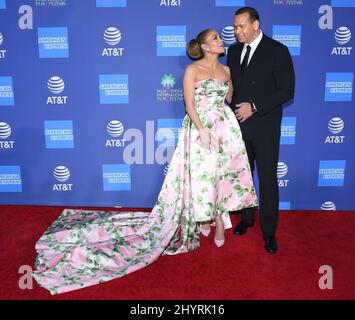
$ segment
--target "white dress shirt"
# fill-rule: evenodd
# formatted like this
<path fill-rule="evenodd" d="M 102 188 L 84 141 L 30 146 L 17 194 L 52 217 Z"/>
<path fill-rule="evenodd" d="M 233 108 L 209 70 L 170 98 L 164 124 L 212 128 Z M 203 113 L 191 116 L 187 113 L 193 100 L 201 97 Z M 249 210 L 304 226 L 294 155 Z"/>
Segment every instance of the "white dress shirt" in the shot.
<path fill-rule="evenodd" d="M 247 51 L 247 46 L 249 45 L 251 48 L 249 56 L 248 63 L 248 65 L 254 53 L 262 38 L 263 34 L 263 33 L 261 30 L 260 33 L 257 38 L 250 43 L 244 43 L 244 46 L 241 55 L 240 65 L 241 64 L 245 55 Z"/>
<path fill-rule="evenodd" d="M 254 53 L 262 38 L 263 34 L 261 30 L 260 29 L 260 33 L 256 39 L 255 39 L 250 43 L 244 43 L 244 46 L 242 51 L 241 56 L 240 64 L 242 64 L 243 59 L 247 51 L 247 46 L 249 45 L 251 48 L 247 65 L 248 65 Z M 257 107 L 253 101 L 251 104 L 253 113 L 256 112 L 257 112 Z"/>

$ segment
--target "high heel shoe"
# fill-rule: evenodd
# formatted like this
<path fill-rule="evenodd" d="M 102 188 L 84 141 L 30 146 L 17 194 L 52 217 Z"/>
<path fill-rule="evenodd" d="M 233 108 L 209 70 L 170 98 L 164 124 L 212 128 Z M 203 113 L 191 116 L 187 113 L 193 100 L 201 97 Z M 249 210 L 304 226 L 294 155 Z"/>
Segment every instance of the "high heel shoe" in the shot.
<path fill-rule="evenodd" d="M 211 228 L 208 229 L 204 229 L 201 225 L 200 228 L 200 232 L 203 236 L 208 237 L 211 232 Z"/>
<path fill-rule="evenodd" d="M 219 219 L 217 222 L 217 216 L 215 220 L 216 224 L 216 234 L 217 232 L 217 228 L 218 228 L 222 227 L 223 229 L 223 238 L 222 240 L 216 239 L 216 235 L 215 234 L 214 241 L 216 246 L 218 247 L 222 247 L 224 245 L 225 241 L 224 233 L 225 231 L 223 221 L 219 215 L 218 218 Z"/>
<path fill-rule="evenodd" d="M 222 247 L 224 245 L 225 241 L 225 239 L 221 240 L 219 240 L 215 238 L 214 239 L 215 245 L 218 247 Z"/>

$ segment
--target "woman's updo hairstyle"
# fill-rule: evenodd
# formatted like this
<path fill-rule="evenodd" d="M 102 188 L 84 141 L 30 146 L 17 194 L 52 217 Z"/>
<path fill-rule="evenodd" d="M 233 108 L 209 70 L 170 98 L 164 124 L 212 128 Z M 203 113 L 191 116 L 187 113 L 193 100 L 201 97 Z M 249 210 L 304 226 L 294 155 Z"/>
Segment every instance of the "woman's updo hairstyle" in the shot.
<path fill-rule="evenodd" d="M 206 38 L 209 33 L 212 29 L 206 29 L 204 30 L 198 34 L 196 38 L 191 40 L 188 44 L 187 48 L 187 52 L 190 58 L 195 59 L 199 59 L 203 57 L 204 55 L 203 49 L 202 48 L 202 44 L 205 44 L 206 42 Z"/>

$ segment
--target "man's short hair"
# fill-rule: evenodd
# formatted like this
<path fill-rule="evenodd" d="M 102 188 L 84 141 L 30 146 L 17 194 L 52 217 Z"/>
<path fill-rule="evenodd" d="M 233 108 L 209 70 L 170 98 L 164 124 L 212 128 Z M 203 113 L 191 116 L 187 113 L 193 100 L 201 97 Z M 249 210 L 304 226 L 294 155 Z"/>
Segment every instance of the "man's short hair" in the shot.
<path fill-rule="evenodd" d="M 245 13 L 249 13 L 249 19 L 252 24 L 255 20 L 260 21 L 259 14 L 257 10 L 255 8 L 251 7 L 242 7 L 236 11 L 235 15 L 239 15 Z"/>

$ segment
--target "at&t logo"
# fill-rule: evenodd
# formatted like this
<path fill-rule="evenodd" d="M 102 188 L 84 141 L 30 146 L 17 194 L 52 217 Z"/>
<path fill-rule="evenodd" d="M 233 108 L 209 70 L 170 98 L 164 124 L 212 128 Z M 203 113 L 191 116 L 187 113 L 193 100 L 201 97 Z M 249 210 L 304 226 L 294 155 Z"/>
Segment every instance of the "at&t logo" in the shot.
<path fill-rule="evenodd" d="M 237 42 L 234 31 L 234 26 L 227 26 L 221 31 L 220 35 L 226 46 L 224 47 L 226 56 L 228 54 L 228 50 L 229 46 L 230 46 Z"/>
<path fill-rule="evenodd" d="M 351 32 L 349 28 L 345 26 L 340 26 L 335 32 L 334 37 L 336 42 L 342 46 L 333 47 L 331 54 L 334 55 L 350 55 L 351 53 L 352 47 L 343 47 L 350 41 L 351 37 Z M 333 10 L 332 6 L 328 5 L 321 5 L 318 11 L 319 14 L 323 15 L 319 18 L 318 25 L 321 30 L 333 30 Z"/>
<path fill-rule="evenodd" d="M 328 201 L 324 202 L 321 206 L 321 210 L 326 211 L 336 211 L 336 207 L 334 203 L 331 201 Z"/>
<path fill-rule="evenodd" d="M 4 40 L 3 36 L 0 31 L 0 59 L 4 59 L 6 54 L 6 50 L 2 49 L 1 48 L 2 45 Z"/>
<path fill-rule="evenodd" d="M 47 105 L 63 105 L 67 104 L 68 98 L 68 96 L 59 95 L 64 91 L 65 87 L 65 84 L 63 80 L 63 79 L 58 76 L 53 76 L 48 80 L 47 85 L 47 87 L 50 92 L 56 95 L 57 96 L 49 96 L 47 99 Z"/>
<path fill-rule="evenodd" d="M 170 166 L 168 163 L 164 168 L 163 173 L 165 177 L 168 173 L 170 168 Z"/>
<path fill-rule="evenodd" d="M 341 135 L 338 134 L 341 133 L 344 128 L 344 121 L 339 117 L 334 117 L 329 121 L 328 126 L 329 131 L 334 135 L 330 136 L 327 136 L 325 142 L 325 143 L 334 144 L 332 143 L 341 144 L 345 141 L 344 140 L 345 136 Z"/>
<path fill-rule="evenodd" d="M 344 26 L 338 28 L 335 32 L 335 37 L 334 35 L 336 42 L 342 47 L 334 47 L 332 50 L 331 54 L 334 55 L 350 55 L 351 53 L 352 47 L 344 47 L 344 45 L 348 43 L 351 39 L 351 30 Z"/>
<path fill-rule="evenodd" d="M 118 48 L 114 46 L 116 46 L 120 43 L 122 36 L 121 32 L 115 27 L 110 27 L 105 30 L 104 34 L 104 38 L 105 42 L 111 47 L 105 48 L 103 49 L 102 56 L 108 56 L 110 57 L 115 56 L 115 57 L 124 55 L 123 54 L 124 48 Z"/>
<path fill-rule="evenodd" d="M 116 139 L 108 139 L 105 146 L 108 147 L 124 147 L 125 145 L 126 139 L 117 139 L 123 134 L 124 130 L 124 127 L 122 123 L 117 120 L 113 120 L 108 123 L 107 127 L 107 131 L 109 135 Z"/>
<path fill-rule="evenodd" d="M 64 166 L 58 166 L 54 169 L 53 174 L 54 177 L 59 183 L 53 185 L 52 191 L 57 191 L 62 192 L 71 191 L 72 189 L 73 184 L 71 183 L 63 183 L 70 179 L 70 171 Z"/>
<path fill-rule="evenodd" d="M 181 6 L 181 0 L 160 0 L 160 6 Z"/>
<path fill-rule="evenodd" d="M 278 186 L 281 187 L 287 187 L 289 182 L 289 180 L 287 179 L 281 179 L 283 178 L 287 175 L 288 171 L 288 167 L 287 167 L 286 163 L 282 162 L 278 162 L 277 170 Z"/>
<path fill-rule="evenodd" d="M 14 147 L 14 141 L 10 141 L 6 140 L 11 136 L 11 128 L 8 124 L 4 122 L 0 122 L 0 149 L 13 149 Z"/>

